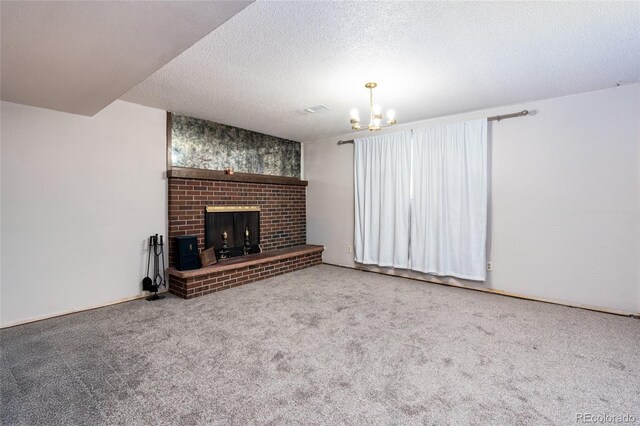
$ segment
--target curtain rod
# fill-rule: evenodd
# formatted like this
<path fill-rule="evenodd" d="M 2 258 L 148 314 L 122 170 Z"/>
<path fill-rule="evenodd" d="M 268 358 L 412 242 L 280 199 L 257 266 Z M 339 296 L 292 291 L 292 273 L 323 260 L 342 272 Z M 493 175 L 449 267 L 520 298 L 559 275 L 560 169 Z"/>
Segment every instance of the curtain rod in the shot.
<path fill-rule="evenodd" d="M 524 110 L 519 112 L 501 115 L 491 116 L 486 119 L 489 121 L 500 121 L 504 119 L 514 118 L 529 115 L 534 115 L 535 111 Z M 351 144 L 355 141 L 351 140 L 347 140 L 343 141 L 341 140 L 336 144 L 340 145 L 347 144 Z"/>

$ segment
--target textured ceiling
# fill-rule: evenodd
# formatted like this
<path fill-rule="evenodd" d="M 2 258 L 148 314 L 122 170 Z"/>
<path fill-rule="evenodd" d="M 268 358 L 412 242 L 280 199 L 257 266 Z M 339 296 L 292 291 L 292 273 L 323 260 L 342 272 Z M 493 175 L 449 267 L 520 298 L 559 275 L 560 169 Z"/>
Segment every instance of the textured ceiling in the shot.
<path fill-rule="evenodd" d="M 1 61 L 1 100 L 92 116 L 134 86 L 248 5 L 251 1 L 223 2 L 175 1 L 165 2 L 66 1 L 42 2 L 2 1 L 0 5 Z"/>
<path fill-rule="evenodd" d="M 351 108 L 358 107 L 363 117 L 368 107 L 368 94 L 363 85 L 370 80 L 377 81 L 376 100 L 385 109 L 394 107 L 399 123 L 473 110 L 611 87 L 618 81 L 637 81 L 640 75 L 640 2 L 499 2 L 255 2 L 126 94 L 126 100 L 300 141 L 343 134 L 349 131 L 348 115 Z M 304 107 L 327 104 L 332 110 L 311 114 L 301 114 Z"/>
<path fill-rule="evenodd" d="M 394 107 L 399 123 L 438 116 L 611 87 L 618 81 L 637 81 L 640 76 L 640 2 L 374 2 L 255 2 L 127 93 L 125 100 L 300 141 L 341 134 L 349 130 L 348 115 L 351 108 L 357 107 L 366 115 L 368 95 L 363 86 L 367 80 L 377 81 L 376 100 L 384 109 Z M 319 104 L 329 105 L 330 110 L 313 114 L 302 113 L 302 109 Z"/>

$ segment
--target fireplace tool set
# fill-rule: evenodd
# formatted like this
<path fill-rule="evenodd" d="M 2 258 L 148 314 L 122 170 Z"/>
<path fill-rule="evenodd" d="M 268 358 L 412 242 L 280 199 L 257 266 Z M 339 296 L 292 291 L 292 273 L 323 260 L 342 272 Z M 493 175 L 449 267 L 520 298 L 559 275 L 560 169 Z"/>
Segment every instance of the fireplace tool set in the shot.
<path fill-rule="evenodd" d="M 164 249 L 163 236 L 157 234 L 149 237 L 149 251 L 147 269 L 147 277 L 144 278 L 142 282 L 144 291 L 149 291 L 154 293 L 153 295 L 146 298 L 147 301 L 159 300 L 164 298 L 164 296 L 158 294 L 158 289 L 162 286 L 166 287 L 166 282 L 164 276 L 165 267 L 164 260 Z M 151 254 L 152 250 L 154 254 L 154 275 L 153 279 L 149 276 L 149 272 L 151 259 Z M 162 273 L 160 270 L 160 263 L 162 263 Z"/>

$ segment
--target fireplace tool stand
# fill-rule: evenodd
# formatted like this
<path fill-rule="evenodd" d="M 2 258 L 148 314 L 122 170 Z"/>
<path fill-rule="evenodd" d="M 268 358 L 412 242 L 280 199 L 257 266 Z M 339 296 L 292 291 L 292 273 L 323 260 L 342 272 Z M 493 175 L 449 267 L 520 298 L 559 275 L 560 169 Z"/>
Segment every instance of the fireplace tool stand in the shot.
<path fill-rule="evenodd" d="M 143 290 L 150 291 L 154 293 L 154 294 L 146 298 L 147 301 L 151 301 L 163 299 L 166 296 L 158 294 L 158 289 L 162 286 L 166 287 L 166 281 L 164 277 L 165 266 L 164 261 L 164 249 L 163 236 L 157 234 L 149 237 L 149 252 L 147 272 L 147 276 L 143 281 Z M 149 276 L 150 261 L 151 255 L 151 251 L 153 251 L 154 257 L 154 276 L 152 280 Z M 160 263 L 162 263 L 162 273 L 160 270 Z"/>

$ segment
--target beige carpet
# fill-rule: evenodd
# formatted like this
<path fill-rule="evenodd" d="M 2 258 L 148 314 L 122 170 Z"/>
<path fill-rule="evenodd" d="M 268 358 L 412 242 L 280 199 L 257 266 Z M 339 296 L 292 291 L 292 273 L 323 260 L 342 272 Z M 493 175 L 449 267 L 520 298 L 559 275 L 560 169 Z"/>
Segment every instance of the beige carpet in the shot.
<path fill-rule="evenodd" d="M 575 424 L 578 414 L 618 416 L 633 415 L 640 424 L 640 320 L 511 298 L 323 265 L 189 301 L 171 297 L 158 302 L 137 301 L 7 329 L 1 332 L 2 425 L 74 425 L 125 424 L 130 425 L 281 424 Z"/>

